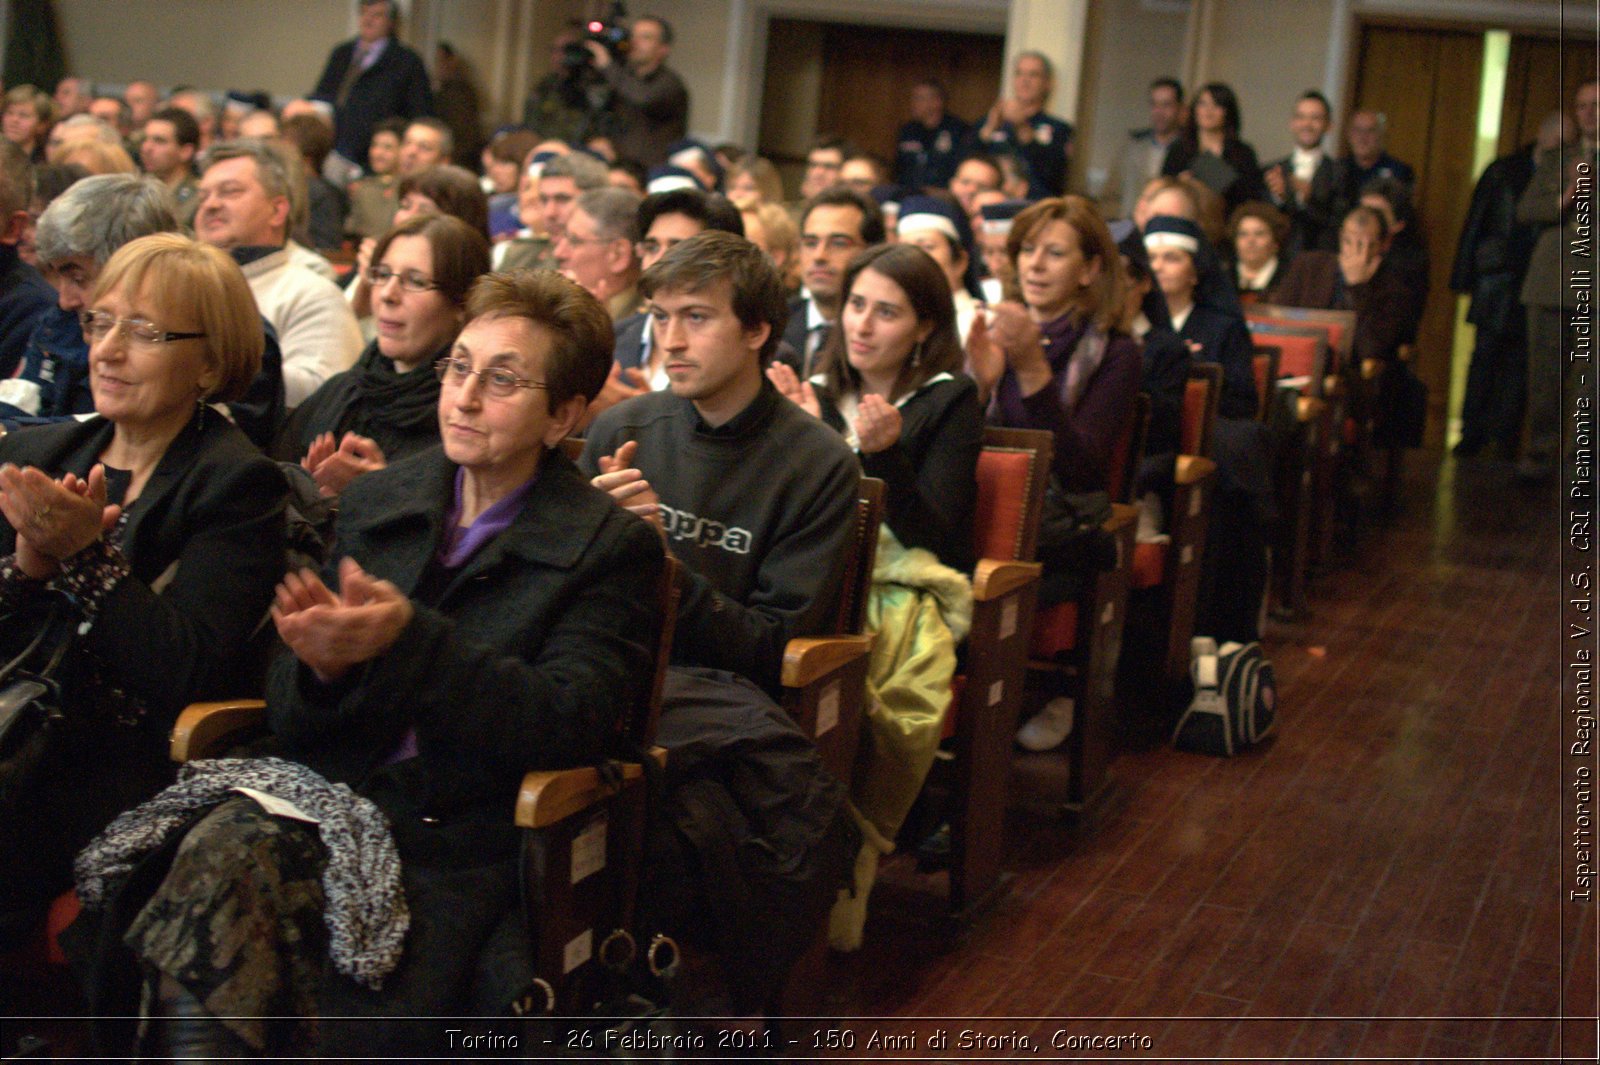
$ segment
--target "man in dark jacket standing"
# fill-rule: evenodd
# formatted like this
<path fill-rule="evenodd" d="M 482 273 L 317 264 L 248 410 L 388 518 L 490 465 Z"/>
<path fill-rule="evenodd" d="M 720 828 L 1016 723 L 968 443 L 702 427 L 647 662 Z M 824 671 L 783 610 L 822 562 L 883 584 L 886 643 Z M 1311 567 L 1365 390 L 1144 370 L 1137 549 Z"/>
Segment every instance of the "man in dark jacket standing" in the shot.
<path fill-rule="evenodd" d="M 1536 152 L 1547 151 L 1564 141 L 1567 120 L 1557 111 L 1541 122 L 1538 140 L 1489 164 L 1478 182 L 1460 238 L 1450 281 L 1451 290 L 1471 296 L 1467 320 L 1475 326 L 1476 336 L 1461 413 L 1462 435 L 1454 450 L 1460 457 L 1477 455 L 1487 443 L 1496 443 L 1507 457 L 1514 455 L 1520 435 L 1526 383 L 1526 319 L 1519 295 L 1537 235 L 1537 228 L 1516 221 L 1516 204 L 1534 174 Z"/>
<path fill-rule="evenodd" d="M 419 55 L 394 38 L 396 11 L 392 0 L 359 0 L 358 37 L 334 47 L 311 98 L 333 105 L 335 121 L 335 151 L 345 159 L 365 168 L 369 141 L 376 123 L 391 117 L 413 118 L 433 115 L 433 101 L 427 72 Z"/>
<path fill-rule="evenodd" d="M 610 107 L 611 137 L 619 155 L 650 167 L 666 163 L 668 146 L 686 137 L 689 97 L 681 77 L 665 65 L 674 40 L 670 25 L 657 16 L 644 16 L 635 20 L 630 33 L 626 62 L 616 62 L 606 48 L 594 40 L 585 41 L 594 67 L 603 76 L 613 93 Z"/>

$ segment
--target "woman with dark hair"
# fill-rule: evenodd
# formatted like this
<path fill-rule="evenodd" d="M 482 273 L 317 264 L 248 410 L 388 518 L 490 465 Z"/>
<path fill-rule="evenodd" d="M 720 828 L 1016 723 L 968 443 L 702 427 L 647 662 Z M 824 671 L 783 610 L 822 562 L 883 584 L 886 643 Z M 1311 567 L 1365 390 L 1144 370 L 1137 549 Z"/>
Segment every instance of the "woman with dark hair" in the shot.
<path fill-rule="evenodd" d="M 908 244 L 882 244 L 858 253 L 845 271 L 840 322 L 819 354 L 820 373 L 802 384 L 788 367 L 776 363 L 768 373 L 783 393 L 843 434 L 859 453 L 863 472 L 886 482 L 887 516 L 867 611 L 867 628 L 877 636 L 868 669 L 869 710 L 851 790 L 864 838 L 855 863 L 853 890 L 842 894 L 830 918 L 830 942 L 836 950 L 858 949 L 879 858 L 890 851 L 933 763 L 951 693 L 956 644 L 970 623 L 971 591 L 965 576 L 975 565 L 972 537 L 977 492 L 976 467 L 982 444 L 982 413 L 973 381 L 959 371 L 963 359 L 946 272 L 924 251 Z"/>
<path fill-rule="evenodd" d="M 1230 273 L 1241 303 L 1246 304 L 1270 299 L 1269 293 L 1284 274 L 1288 263 L 1282 254 L 1290 232 L 1290 220 L 1275 207 L 1261 201 L 1249 201 L 1235 210 L 1229 221 L 1228 237 L 1233 253 Z"/>
<path fill-rule="evenodd" d="M 1189 173 L 1222 196 L 1230 213 L 1241 204 L 1251 200 L 1267 200 L 1267 195 L 1258 158 L 1252 146 L 1240 139 L 1242 124 L 1237 97 L 1229 85 L 1213 81 L 1203 86 L 1196 95 L 1182 136 L 1169 149 L 1161 172 L 1169 176 Z"/>
<path fill-rule="evenodd" d="M 982 291 L 971 250 L 974 242 L 970 223 L 966 215 L 953 200 L 946 202 L 932 196 L 912 196 L 902 202 L 896 228 L 898 242 L 917 246 L 928 253 L 942 269 L 949 283 L 957 321 L 957 337 L 964 343 L 982 303 Z"/>
<path fill-rule="evenodd" d="M 886 481 L 887 525 L 904 546 L 926 548 L 948 566 L 966 572 L 973 566 L 972 527 L 976 495 L 975 468 L 982 437 L 982 415 L 974 382 L 961 371 L 962 355 L 947 278 L 930 255 L 910 245 L 885 244 L 870 248 L 853 259 L 844 277 L 840 328 L 832 331 L 818 358 L 819 374 L 802 383 L 788 367 L 776 363 L 767 371 L 781 392 L 843 434 L 858 451 L 864 474 Z"/>
<path fill-rule="evenodd" d="M 464 169 L 450 164 L 431 168 L 401 179 L 397 189 L 398 203 L 393 222 L 394 227 L 418 215 L 436 214 L 457 217 L 488 240 L 488 201 L 477 178 Z M 357 256 L 357 267 L 347 293 L 353 311 L 366 328 L 366 320 L 371 314 L 371 287 L 368 276 L 378 241 L 370 238 L 362 241 Z"/>
<path fill-rule="evenodd" d="M 284 461 L 297 461 L 315 479 L 323 496 L 338 496 L 356 477 L 438 443 L 437 404 L 440 383 L 428 369 L 449 351 L 462 325 L 467 294 L 478 277 L 488 272 L 489 248 L 487 241 L 460 219 L 440 214 L 425 214 L 403 221 L 378 241 L 375 265 L 367 271 L 378 333 L 354 367 L 329 379 L 298 408 L 285 425 L 274 451 Z"/>

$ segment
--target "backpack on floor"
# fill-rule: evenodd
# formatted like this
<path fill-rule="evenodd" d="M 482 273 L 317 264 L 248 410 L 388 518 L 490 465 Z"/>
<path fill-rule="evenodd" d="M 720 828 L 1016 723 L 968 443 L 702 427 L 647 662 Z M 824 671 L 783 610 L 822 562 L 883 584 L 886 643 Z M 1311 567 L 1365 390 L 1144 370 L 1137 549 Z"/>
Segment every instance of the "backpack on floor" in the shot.
<path fill-rule="evenodd" d="M 1177 749 L 1218 756 L 1229 756 L 1264 739 L 1275 723 L 1276 693 L 1272 664 L 1263 656 L 1259 642 L 1223 644 L 1220 648 L 1209 637 L 1196 637 L 1192 643 L 1191 675 L 1195 691 L 1193 700 L 1178 722 L 1173 741 Z"/>

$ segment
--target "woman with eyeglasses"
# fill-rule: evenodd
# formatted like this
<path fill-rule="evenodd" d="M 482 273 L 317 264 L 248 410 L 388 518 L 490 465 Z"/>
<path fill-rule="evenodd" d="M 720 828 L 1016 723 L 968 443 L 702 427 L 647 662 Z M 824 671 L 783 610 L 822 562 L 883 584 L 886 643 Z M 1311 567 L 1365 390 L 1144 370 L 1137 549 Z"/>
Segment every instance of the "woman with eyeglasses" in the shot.
<path fill-rule="evenodd" d="M 117 814 L 155 793 L 172 778 L 166 740 L 175 718 L 187 703 L 251 690 L 250 636 L 262 622 L 284 565 L 284 482 L 277 468 L 210 402 L 240 396 L 259 368 L 264 341 L 255 301 L 239 268 L 224 252 L 175 234 L 155 234 L 124 244 L 102 268 L 82 312 L 96 414 L 90 418 L 20 429 L 0 437 L 0 661 L 7 661 L 54 616 L 78 634 L 60 672 L 64 717 L 54 728 L 44 761 L 26 781 L 0 780 L 0 948 L 34 930 L 51 899 L 72 885 L 72 856 Z"/>
<path fill-rule="evenodd" d="M 535 977 L 520 911 L 521 838 L 511 811 L 524 772 L 596 763 L 616 753 L 620 730 L 650 689 L 664 554 L 659 534 L 590 485 L 559 448 L 605 380 L 611 361 L 611 328 L 605 309 L 577 285 L 548 271 L 526 271 L 483 277 L 467 300 L 468 322 L 439 366 L 438 445 L 355 482 L 340 501 L 335 553 L 322 573 L 290 572 L 278 589 L 272 617 L 286 649 L 274 661 L 267 684 L 267 716 L 283 760 L 252 759 L 216 772 L 277 771 L 310 802 L 332 802 L 393 842 L 393 858 L 361 866 L 370 875 L 353 878 L 348 836 L 270 814 L 254 799 L 229 794 L 189 817 L 180 846 L 151 849 L 120 897 L 84 912 L 99 927 L 110 979 L 95 995 L 111 1012 L 138 1013 L 142 973 L 150 1017 L 142 1055 L 158 1061 L 267 1056 L 410 1059 L 432 1055 L 450 1016 L 507 1016 Z M 115 832 L 93 846 L 80 867 L 90 876 Z M 354 909 L 364 924 L 353 932 L 344 920 Z"/>
<path fill-rule="evenodd" d="M 447 354 L 463 324 L 466 296 L 472 284 L 489 270 L 490 247 L 482 235 L 457 217 L 429 213 L 405 220 L 381 238 L 366 276 L 377 333 L 354 367 L 329 379 L 291 415 L 274 451 L 284 461 L 299 461 L 325 496 L 337 496 L 357 477 L 438 443 L 439 429 L 435 412 L 440 386 L 432 365 Z"/>

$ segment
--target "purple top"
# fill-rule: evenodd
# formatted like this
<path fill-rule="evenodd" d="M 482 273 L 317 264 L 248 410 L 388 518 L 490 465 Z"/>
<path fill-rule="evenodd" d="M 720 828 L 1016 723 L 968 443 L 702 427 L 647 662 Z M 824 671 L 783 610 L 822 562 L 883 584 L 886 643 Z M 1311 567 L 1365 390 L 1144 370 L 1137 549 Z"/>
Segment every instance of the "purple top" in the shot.
<path fill-rule="evenodd" d="M 1070 313 L 1041 326 L 1041 338 L 1052 373 L 1052 382 L 1031 396 L 1023 397 L 1015 373 L 1007 368 L 996 389 L 989 413 L 990 422 L 1008 427 L 1050 430 L 1055 434 L 1054 469 L 1066 492 L 1108 489 L 1115 449 L 1135 405 L 1142 371 L 1140 345 L 1119 332 L 1111 334 L 1103 357 L 1074 408 L 1067 404 L 1068 370 L 1073 352 L 1088 332 L 1087 325 Z"/>
<path fill-rule="evenodd" d="M 459 520 L 464 508 L 463 496 L 465 473 L 464 468 L 458 468 L 455 479 L 453 503 L 447 515 L 445 535 L 437 556 L 439 563 L 447 569 L 459 569 L 480 549 L 512 524 L 537 476 L 530 479 L 481 513 L 467 529 L 459 527 Z M 393 764 L 416 756 L 419 752 L 415 728 L 410 728 L 385 764 Z"/>

